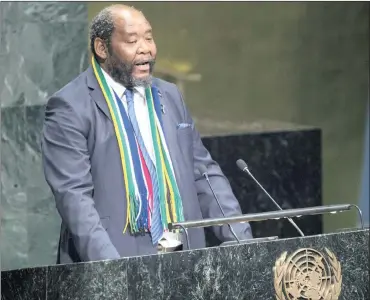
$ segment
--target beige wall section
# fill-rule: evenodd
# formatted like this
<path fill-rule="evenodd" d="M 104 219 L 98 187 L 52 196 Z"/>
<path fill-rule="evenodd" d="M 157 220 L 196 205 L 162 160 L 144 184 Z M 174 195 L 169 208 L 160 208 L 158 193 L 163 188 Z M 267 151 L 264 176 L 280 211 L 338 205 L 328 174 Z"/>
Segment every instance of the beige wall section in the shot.
<path fill-rule="evenodd" d="M 225 2 L 221 3 L 193 2 L 128 2 L 144 12 L 153 27 L 158 50 L 158 67 L 169 67 L 202 75 L 201 82 L 185 82 L 186 102 L 197 121 L 202 134 L 218 133 L 211 128 L 221 121 L 230 123 L 232 127 L 243 122 L 265 119 L 317 126 L 323 129 L 323 199 L 325 204 L 357 202 L 360 179 L 366 106 L 368 94 L 369 3 L 271 3 Z M 355 226 L 355 214 L 348 213 L 335 216 L 325 216 L 325 231 L 330 231 L 343 227 Z M 89 7 L 89 19 L 105 6 L 111 4 L 107 2 L 90 2 Z"/>

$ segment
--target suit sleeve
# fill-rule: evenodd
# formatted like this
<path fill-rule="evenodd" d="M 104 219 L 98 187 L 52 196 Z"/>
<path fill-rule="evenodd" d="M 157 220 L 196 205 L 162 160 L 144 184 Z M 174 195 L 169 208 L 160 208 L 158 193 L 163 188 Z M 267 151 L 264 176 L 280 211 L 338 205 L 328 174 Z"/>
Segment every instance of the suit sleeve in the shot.
<path fill-rule="evenodd" d="M 239 203 L 233 193 L 230 184 L 217 163 L 212 158 L 209 152 L 204 146 L 199 133 L 195 127 L 194 122 L 183 100 L 180 92 L 179 92 L 184 108 L 184 118 L 186 122 L 192 125 L 193 132 L 194 170 L 195 182 L 199 201 L 203 218 L 211 218 L 222 217 L 222 214 L 218 205 L 207 182 L 204 177 L 200 175 L 198 169 L 199 165 L 203 165 L 207 168 L 209 179 L 214 190 L 224 211 L 226 216 L 236 216 L 242 214 Z M 249 239 L 253 238 L 250 226 L 248 223 L 235 223 L 231 225 L 239 239 Z M 227 225 L 225 226 L 218 226 L 212 227 L 212 229 L 217 238 L 222 242 L 235 240 L 235 239 Z"/>
<path fill-rule="evenodd" d="M 95 208 L 92 196 L 94 188 L 90 168 L 90 158 L 87 145 L 88 122 L 82 119 L 64 99 L 57 97 L 52 97 L 47 104 L 41 142 L 44 173 L 47 181 L 54 195 L 58 212 L 72 235 L 75 246 L 82 261 L 92 261 L 108 259 L 115 259 L 120 257 L 100 221 L 99 215 Z"/>

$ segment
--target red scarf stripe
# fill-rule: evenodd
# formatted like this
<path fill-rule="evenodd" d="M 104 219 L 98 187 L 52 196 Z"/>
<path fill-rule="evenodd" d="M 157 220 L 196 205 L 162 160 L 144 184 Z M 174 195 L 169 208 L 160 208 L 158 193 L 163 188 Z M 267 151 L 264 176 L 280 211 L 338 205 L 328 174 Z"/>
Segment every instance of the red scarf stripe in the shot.
<path fill-rule="evenodd" d="M 151 223 L 151 213 L 153 206 L 153 187 L 151 177 L 145 161 L 141 150 L 138 144 L 139 155 L 141 163 L 142 169 L 144 176 L 143 176 L 145 181 L 146 187 L 148 194 L 148 207 L 142 209 L 147 209 L 148 211 L 148 226 L 150 231 Z"/>

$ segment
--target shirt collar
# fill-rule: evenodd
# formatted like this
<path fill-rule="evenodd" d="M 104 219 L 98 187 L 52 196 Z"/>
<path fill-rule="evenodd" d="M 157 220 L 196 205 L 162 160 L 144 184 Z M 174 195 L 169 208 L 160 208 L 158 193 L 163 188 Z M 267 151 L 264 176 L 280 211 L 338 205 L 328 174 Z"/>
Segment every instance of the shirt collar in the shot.
<path fill-rule="evenodd" d="M 101 68 L 102 71 L 106 81 L 108 85 L 109 86 L 113 89 L 116 94 L 122 99 L 124 94 L 126 90 L 126 87 L 125 87 L 121 84 L 117 82 L 106 72 Z M 144 87 L 135 87 L 135 89 L 145 100 L 145 91 Z"/>

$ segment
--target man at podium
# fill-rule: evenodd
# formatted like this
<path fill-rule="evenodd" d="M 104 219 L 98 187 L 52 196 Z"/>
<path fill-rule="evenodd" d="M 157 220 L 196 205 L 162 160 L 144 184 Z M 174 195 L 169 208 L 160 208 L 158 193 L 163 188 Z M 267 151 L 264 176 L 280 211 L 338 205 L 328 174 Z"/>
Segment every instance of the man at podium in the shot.
<path fill-rule="evenodd" d="M 226 216 L 241 215 L 241 210 L 227 180 L 217 164 L 203 145 L 199 134 L 176 85 L 151 76 L 157 52 L 151 26 L 142 13 L 134 8 L 121 5 L 113 5 L 103 10 L 93 19 L 90 30 L 90 43 L 92 54 L 91 66 L 50 98 L 46 107 L 42 139 L 43 165 L 46 179 L 54 195 L 57 209 L 62 219 L 57 263 L 104 260 L 140 255 L 153 254 L 178 247 L 187 249 L 184 234 L 180 232 L 169 232 L 168 223 L 223 216 L 206 180 L 197 169 L 206 167 L 208 177 Z M 196 228 L 188 231 L 190 248 L 205 248 L 204 229 Z M 232 225 L 237 237 L 244 240 L 252 238 L 250 226 L 244 223 Z M 222 241 L 234 240 L 234 236 L 227 226 L 213 228 L 215 235 Z"/>

